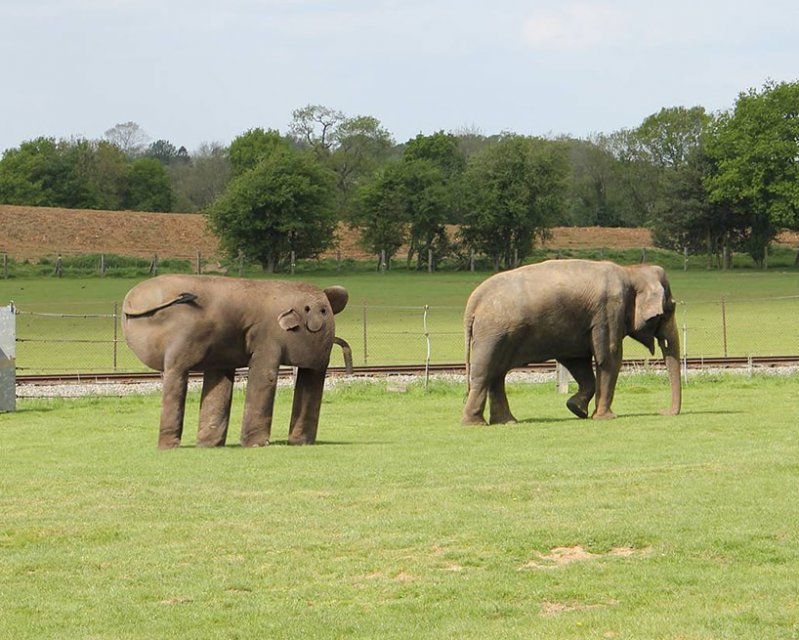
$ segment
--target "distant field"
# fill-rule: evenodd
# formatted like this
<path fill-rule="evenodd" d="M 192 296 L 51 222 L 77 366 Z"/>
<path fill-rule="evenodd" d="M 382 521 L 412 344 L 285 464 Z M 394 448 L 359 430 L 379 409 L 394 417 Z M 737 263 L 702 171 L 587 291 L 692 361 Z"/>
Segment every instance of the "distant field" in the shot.
<path fill-rule="evenodd" d="M 309 273 L 294 277 L 323 287 L 335 283 L 346 285 L 351 295 L 347 309 L 337 317 L 337 333 L 352 344 L 356 364 L 422 363 L 427 355 L 423 309 L 427 304 L 427 327 L 431 344 L 431 361 L 441 363 L 463 361 L 462 313 L 466 300 L 476 285 L 491 274 L 462 272 L 410 273 L 399 270 L 386 273 Z M 681 302 L 678 315 L 688 356 L 724 356 L 726 323 L 726 355 L 793 355 L 799 353 L 799 335 L 793 328 L 799 315 L 799 270 L 761 272 L 742 269 L 731 272 L 682 271 L 674 268 L 669 273 L 675 297 Z M 106 371 L 114 367 L 114 303 L 119 304 L 127 291 L 142 278 L 20 279 L 0 280 L 0 305 L 13 300 L 22 313 L 18 318 L 18 343 L 17 362 L 22 372 L 43 370 Z M 117 328 L 117 369 L 124 370 L 143 368 L 123 343 L 121 331 Z M 647 351 L 628 339 L 625 356 L 646 357 Z M 68 314 L 72 317 L 39 316 L 31 313 Z M 333 364 L 341 364 L 340 352 L 336 348 Z M 83 317 L 92 314 L 106 314 L 103 318 Z M 64 342 L 40 342 L 44 339 Z"/>
<path fill-rule="evenodd" d="M 797 377 L 739 376 L 699 376 L 687 387 L 683 415 L 667 419 L 657 414 L 668 402 L 668 385 L 662 377 L 622 377 L 613 406 L 621 418 L 608 422 L 581 421 L 570 415 L 551 385 L 510 385 L 510 401 L 520 424 L 468 429 L 459 425 L 463 386 L 435 383 L 426 394 L 417 384 L 403 393 L 388 393 L 385 384 L 344 386 L 326 394 L 317 446 L 301 448 L 284 446 L 291 403 L 289 389 L 278 390 L 274 446 L 252 451 L 237 447 L 243 394 L 235 393 L 230 445 L 220 450 L 194 449 L 198 394 L 191 394 L 183 448 L 157 452 L 158 396 L 72 400 L 21 400 L 16 414 L 0 414 L 0 637 L 17 640 L 111 638 L 146 640 L 215 640 L 219 638 L 438 640 L 621 638 L 664 640 L 727 638 L 787 639 L 799 634 L 799 500 Z"/>

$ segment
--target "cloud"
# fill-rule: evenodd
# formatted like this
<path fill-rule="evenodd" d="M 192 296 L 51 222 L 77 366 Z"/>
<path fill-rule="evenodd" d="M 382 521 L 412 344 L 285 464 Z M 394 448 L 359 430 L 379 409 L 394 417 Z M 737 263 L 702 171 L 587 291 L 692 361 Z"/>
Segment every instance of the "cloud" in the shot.
<path fill-rule="evenodd" d="M 562 51 L 591 49 L 616 40 L 624 29 L 625 17 L 623 13 L 607 5 L 580 3 L 575 3 L 554 9 L 540 10 L 528 16 L 522 23 L 522 35 L 524 43 L 533 49 Z"/>

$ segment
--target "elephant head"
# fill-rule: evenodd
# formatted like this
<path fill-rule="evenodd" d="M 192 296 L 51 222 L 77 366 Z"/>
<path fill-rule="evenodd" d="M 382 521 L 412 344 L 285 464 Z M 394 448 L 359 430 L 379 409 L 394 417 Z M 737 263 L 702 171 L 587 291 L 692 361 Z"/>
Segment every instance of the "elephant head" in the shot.
<path fill-rule="evenodd" d="M 292 330 L 302 326 L 313 334 L 318 332 L 325 326 L 331 312 L 335 315 L 345 308 L 348 300 L 348 293 L 343 287 L 335 286 L 323 290 L 327 301 L 327 305 L 320 295 L 314 299 L 307 299 L 304 304 L 299 304 L 284 311 L 278 316 L 278 323 L 284 330 Z"/>
<path fill-rule="evenodd" d="M 634 294 L 634 304 L 631 308 L 632 316 L 628 321 L 630 326 L 629 335 L 644 346 L 654 355 L 655 351 L 654 341 L 657 339 L 667 370 L 671 387 L 671 407 L 663 413 L 670 415 L 678 415 L 681 409 L 681 382 L 679 333 L 675 315 L 676 307 L 665 272 L 661 267 L 649 265 L 629 267 Z"/>

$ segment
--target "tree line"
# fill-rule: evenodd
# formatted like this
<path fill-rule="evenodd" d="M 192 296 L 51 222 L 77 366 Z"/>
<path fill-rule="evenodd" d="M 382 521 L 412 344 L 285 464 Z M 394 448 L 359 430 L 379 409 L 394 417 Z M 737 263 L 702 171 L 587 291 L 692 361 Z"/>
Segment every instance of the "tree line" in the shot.
<path fill-rule="evenodd" d="M 398 143 L 374 116 L 352 116 L 317 104 L 294 110 L 288 131 L 255 128 L 242 133 L 229 146 L 206 144 L 191 153 L 165 140 L 150 141 L 133 121 L 114 126 L 101 140 L 37 138 L 5 152 L 0 160 L 0 203 L 73 208 L 203 212 L 230 257 L 256 260 L 268 271 L 284 269 L 290 258 L 314 257 L 333 245 L 340 220 L 360 229 L 364 248 L 388 260 L 405 244 L 409 245 L 408 266 L 421 269 L 448 260 L 464 262 L 476 254 L 489 257 L 495 269 L 510 268 L 523 261 L 554 225 L 650 227 L 657 246 L 707 255 L 714 267 L 729 268 L 733 251 L 746 252 L 760 266 L 766 263 L 769 244 L 781 230 L 799 228 L 799 82 L 768 83 L 741 93 L 730 110 L 709 114 L 702 106 L 663 108 L 634 128 L 583 138 L 525 136 L 509 132 L 486 136 L 476 131 L 435 132 Z M 447 225 L 459 225 L 455 238 L 446 232 Z"/>

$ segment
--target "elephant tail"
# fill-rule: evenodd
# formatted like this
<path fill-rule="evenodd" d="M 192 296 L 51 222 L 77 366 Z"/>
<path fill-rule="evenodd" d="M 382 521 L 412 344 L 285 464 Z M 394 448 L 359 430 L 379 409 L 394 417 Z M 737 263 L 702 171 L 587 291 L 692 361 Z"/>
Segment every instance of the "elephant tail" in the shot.
<path fill-rule="evenodd" d="M 349 375 L 353 374 L 353 368 L 352 351 L 350 345 L 343 339 L 337 336 L 335 336 L 332 343 L 339 345 L 342 349 L 345 365 L 345 373 Z"/>
<path fill-rule="evenodd" d="M 467 312 L 464 324 L 465 352 L 465 371 L 467 386 L 467 397 L 470 390 L 470 372 L 471 348 L 473 332 L 474 318 L 474 313 Z"/>
<path fill-rule="evenodd" d="M 146 305 L 142 308 L 135 304 L 130 300 L 126 298 L 123 304 L 123 311 L 126 317 L 139 317 L 151 315 L 162 309 L 178 304 L 183 304 L 190 303 L 197 299 L 197 295 L 185 292 L 180 294 L 176 297 L 170 300 L 151 305 L 151 304 Z"/>

